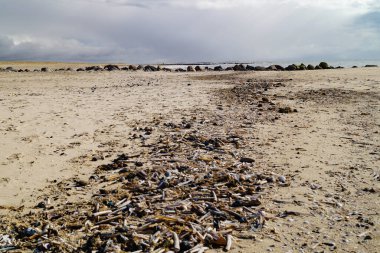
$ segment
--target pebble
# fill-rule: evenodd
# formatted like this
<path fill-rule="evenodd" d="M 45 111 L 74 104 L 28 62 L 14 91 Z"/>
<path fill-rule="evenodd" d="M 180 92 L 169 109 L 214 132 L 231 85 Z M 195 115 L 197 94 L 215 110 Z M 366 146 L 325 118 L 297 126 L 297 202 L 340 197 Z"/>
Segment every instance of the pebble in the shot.
<path fill-rule="evenodd" d="M 170 178 L 171 176 L 171 172 L 170 171 L 166 171 L 165 173 L 165 177 Z"/>
<path fill-rule="evenodd" d="M 334 242 L 326 241 L 328 242 L 323 242 L 323 244 L 328 246 L 331 247 L 335 247 L 336 246 Z"/>
<path fill-rule="evenodd" d="M 240 162 L 245 163 L 253 163 L 256 161 L 254 159 L 246 157 L 242 157 L 241 159 L 240 157 Z"/>
<path fill-rule="evenodd" d="M 29 237 L 32 236 L 38 232 L 32 228 L 26 228 L 23 232 L 24 235 Z"/>
<path fill-rule="evenodd" d="M 278 177 L 279 182 L 284 183 L 286 182 L 286 177 L 281 175 L 281 176 Z"/>

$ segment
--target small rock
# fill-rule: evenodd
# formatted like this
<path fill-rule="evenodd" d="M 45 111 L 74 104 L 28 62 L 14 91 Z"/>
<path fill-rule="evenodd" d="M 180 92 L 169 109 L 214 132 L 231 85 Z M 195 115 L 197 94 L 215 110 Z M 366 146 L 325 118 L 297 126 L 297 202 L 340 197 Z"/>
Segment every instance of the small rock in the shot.
<path fill-rule="evenodd" d="M 285 114 L 290 113 L 291 113 L 294 111 L 289 107 L 282 107 L 284 108 L 279 108 L 278 112 L 281 113 L 287 113 Z"/>
<path fill-rule="evenodd" d="M 279 182 L 284 183 L 286 182 L 286 177 L 281 175 L 281 176 L 278 177 Z"/>
<path fill-rule="evenodd" d="M 143 165 L 143 162 L 136 161 L 135 164 L 135 166 L 140 167 L 144 166 Z"/>
<path fill-rule="evenodd" d="M 323 242 L 323 244 L 328 246 L 331 247 L 336 247 L 335 243 L 333 242 Z"/>
<path fill-rule="evenodd" d="M 46 208 L 46 204 L 43 200 L 42 202 L 39 202 L 36 207 L 39 208 Z"/>
<path fill-rule="evenodd" d="M 171 171 L 166 171 L 165 173 L 165 177 L 169 178 L 170 176 L 171 178 Z"/>
<path fill-rule="evenodd" d="M 376 190 L 373 188 L 367 188 L 367 187 L 363 189 L 364 192 L 375 193 L 376 193 Z"/>
<path fill-rule="evenodd" d="M 246 157 L 242 157 L 241 159 L 240 157 L 240 162 L 249 163 L 253 163 L 256 161 L 254 159 Z"/>
<path fill-rule="evenodd" d="M 100 155 L 93 155 L 91 159 L 91 161 L 105 160 L 104 159 L 104 157 Z"/>
<path fill-rule="evenodd" d="M 83 187 L 89 184 L 88 183 L 88 182 L 84 180 L 76 179 L 78 180 L 75 180 L 76 187 Z"/>
<path fill-rule="evenodd" d="M 32 228 L 27 228 L 23 230 L 21 234 L 22 237 L 29 237 L 34 235 L 37 234 L 37 231 Z"/>

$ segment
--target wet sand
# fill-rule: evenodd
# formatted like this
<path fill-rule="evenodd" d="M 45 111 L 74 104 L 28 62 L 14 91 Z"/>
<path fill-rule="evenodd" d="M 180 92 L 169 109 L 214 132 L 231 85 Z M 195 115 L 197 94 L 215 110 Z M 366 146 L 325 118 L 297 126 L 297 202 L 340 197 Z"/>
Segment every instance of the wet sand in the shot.
<path fill-rule="evenodd" d="M 135 154 L 144 151 L 131 136 L 136 131 L 136 127 L 150 126 L 155 119 L 165 122 L 179 122 L 192 119 L 193 115 L 206 119 L 220 119 L 214 128 L 203 128 L 209 135 L 236 132 L 245 136 L 245 143 L 239 150 L 239 155 L 256 158 L 253 170 L 266 171 L 285 176 L 289 186 L 275 186 L 265 193 L 262 206 L 269 215 L 263 230 L 248 234 L 250 239 L 238 238 L 231 252 L 299 252 L 319 252 L 330 250 L 341 252 L 375 252 L 380 243 L 379 224 L 380 200 L 379 191 L 380 72 L 378 68 L 350 69 L 285 72 L 219 72 L 190 73 L 98 72 L 0 73 L 0 202 L 2 218 L 5 222 L 34 209 L 35 205 L 48 196 L 54 195 L 57 203 L 87 201 L 96 190 L 90 187 L 86 190 L 74 192 L 67 196 L 63 193 L 52 192 L 56 183 L 74 178 L 87 180 L 99 165 L 106 164 L 122 153 Z M 254 87 L 269 83 L 275 86 L 256 94 Z M 279 109 L 288 107 L 297 111 L 290 113 L 278 113 Z"/>

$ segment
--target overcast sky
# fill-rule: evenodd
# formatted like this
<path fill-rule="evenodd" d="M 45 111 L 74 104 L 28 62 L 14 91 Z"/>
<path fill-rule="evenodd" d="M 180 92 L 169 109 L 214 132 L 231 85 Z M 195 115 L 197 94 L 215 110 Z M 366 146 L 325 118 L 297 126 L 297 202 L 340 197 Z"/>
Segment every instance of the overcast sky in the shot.
<path fill-rule="evenodd" d="M 0 60 L 71 61 L 150 63 L 162 63 L 212 61 L 243 61 L 340 60 L 380 60 L 380 0 L 0 0 Z"/>

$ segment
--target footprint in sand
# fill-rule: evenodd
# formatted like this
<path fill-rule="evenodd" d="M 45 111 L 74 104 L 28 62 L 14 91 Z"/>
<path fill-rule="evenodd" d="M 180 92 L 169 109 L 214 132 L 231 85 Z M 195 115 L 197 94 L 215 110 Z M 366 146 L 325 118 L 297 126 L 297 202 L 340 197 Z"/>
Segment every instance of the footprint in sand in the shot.
<path fill-rule="evenodd" d="M 21 160 L 19 159 L 23 156 L 22 155 L 21 153 L 16 153 L 14 154 L 13 154 L 8 157 L 7 156 L 7 160 L 11 163 L 15 162 L 13 161 Z"/>
<path fill-rule="evenodd" d="M 30 143 L 39 138 L 38 135 L 32 135 L 30 136 L 26 136 L 21 138 L 21 142 L 22 141 L 29 143 Z"/>
<path fill-rule="evenodd" d="M 2 178 L 0 178 L 0 184 L 1 186 L 5 186 L 10 182 L 10 178 L 6 177 Z"/>

